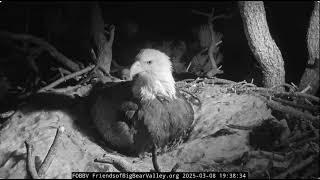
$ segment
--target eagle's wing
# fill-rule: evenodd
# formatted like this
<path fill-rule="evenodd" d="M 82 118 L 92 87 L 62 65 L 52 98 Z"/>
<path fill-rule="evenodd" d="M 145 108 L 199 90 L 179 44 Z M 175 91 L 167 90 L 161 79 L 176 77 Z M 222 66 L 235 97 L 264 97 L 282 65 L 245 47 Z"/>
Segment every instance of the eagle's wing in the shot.
<path fill-rule="evenodd" d="M 190 128 L 194 120 L 193 115 L 193 110 L 191 106 L 181 94 L 177 94 L 178 98 L 174 99 L 165 98 L 160 96 L 152 100 L 150 100 L 141 103 L 141 107 L 137 113 L 137 122 L 141 123 L 142 122 L 145 127 L 147 134 L 150 138 L 148 140 L 145 136 L 144 140 L 148 142 L 148 148 L 152 147 L 153 142 L 159 147 L 162 147 L 167 144 L 178 138 L 183 137 Z"/>
<path fill-rule="evenodd" d="M 120 83 L 115 83 L 103 85 L 93 89 L 90 96 L 89 100 L 91 116 L 98 130 L 103 137 L 106 142 L 117 149 L 126 151 L 131 149 L 130 148 L 134 142 L 133 138 L 135 131 L 133 127 L 133 121 L 134 115 L 138 108 L 138 105 L 133 101 L 131 101 L 132 95 L 130 90 L 132 85 L 131 82 L 118 82 Z"/>
<path fill-rule="evenodd" d="M 130 90 L 132 87 L 130 83 L 125 83 L 121 83 L 107 87 L 101 90 L 95 98 L 91 108 L 91 113 L 97 128 L 107 142 L 120 151 L 126 152 L 130 154 L 138 154 L 145 151 L 150 151 L 154 143 L 157 147 L 161 147 L 184 135 L 186 131 L 190 128 L 193 121 L 193 110 L 191 106 L 181 94 L 177 94 L 177 99 L 171 99 L 164 96 L 158 96 L 157 98 L 143 101 L 134 99 Z"/>

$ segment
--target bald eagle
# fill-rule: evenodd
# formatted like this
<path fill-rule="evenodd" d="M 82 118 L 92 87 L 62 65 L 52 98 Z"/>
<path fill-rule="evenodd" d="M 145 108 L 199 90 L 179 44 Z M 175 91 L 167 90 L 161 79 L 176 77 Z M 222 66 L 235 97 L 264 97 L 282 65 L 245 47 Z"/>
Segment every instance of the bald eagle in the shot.
<path fill-rule="evenodd" d="M 119 82 L 105 85 L 93 91 L 91 99 L 90 112 L 94 123 L 99 133 L 102 135 L 105 142 L 120 152 L 137 155 L 143 152 L 150 152 L 154 146 L 158 147 L 162 147 L 186 135 L 192 124 L 194 119 L 194 112 L 191 106 L 182 94 L 176 89 L 174 80 L 172 74 L 172 65 L 168 56 L 160 51 L 153 49 L 142 49 L 138 54 L 135 61 L 130 68 L 130 73 L 131 81 Z"/>

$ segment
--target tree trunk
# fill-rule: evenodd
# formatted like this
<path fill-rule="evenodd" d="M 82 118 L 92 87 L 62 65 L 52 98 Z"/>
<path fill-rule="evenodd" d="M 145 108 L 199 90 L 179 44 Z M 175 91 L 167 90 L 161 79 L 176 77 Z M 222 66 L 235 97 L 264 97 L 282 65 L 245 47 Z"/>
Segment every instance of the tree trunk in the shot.
<path fill-rule="evenodd" d="M 243 21 L 245 33 L 250 47 L 256 59 L 260 65 L 262 70 L 263 76 L 262 82 L 264 87 L 271 87 L 283 84 L 285 83 L 285 77 L 284 64 L 281 52 L 272 38 L 270 34 L 268 24 L 267 26 L 266 14 L 264 9 L 264 5 L 262 1 L 240 1 L 239 3 L 240 13 Z"/>
<path fill-rule="evenodd" d="M 306 69 L 300 81 L 299 88 L 301 90 L 305 89 L 308 85 L 312 88 L 307 92 L 311 94 L 316 94 L 319 87 L 319 2 L 314 2 L 315 6 L 311 16 L 310 21 L 309 27 L 307 35 L 307 42 L 309 57 Z"/>
<path fill-rule="evenodd" d="M 91 14 L 92 16 L 92 33 L 94 44 L 96 47 L 97 66 L 97 70 L 98 69 L 102 71 L 98 72 L 101 75 L 105 74 L 109 74 L 112 58 L 112 47 L 114 36 L 114 27 L 111 27 L 111 29 L 109 33 L 109 41 L 105 35 L 105 26 L 104 21 L 102 17 L 102 13 L 100 8 L 98 2 L 94 2 L 92 6 L 92 10 Z"/>

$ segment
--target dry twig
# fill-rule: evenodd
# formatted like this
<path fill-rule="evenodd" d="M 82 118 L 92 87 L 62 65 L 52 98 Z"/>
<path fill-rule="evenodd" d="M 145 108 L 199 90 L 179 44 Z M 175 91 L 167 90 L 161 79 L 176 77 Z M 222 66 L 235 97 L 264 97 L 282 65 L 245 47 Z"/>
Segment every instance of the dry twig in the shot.
<path fill-rule="evenodd" d="M 33 179 L 40 179 L 40 178 L 35 167 L 35 157 L 33 155 L 33 145 L 29 142 L 25 141 L 25 143 L 27 151 L 27 159 L 28 169 Z"/>
<path fill-rule="evenodd" d="M 287 175 L 291 174 L 302 169 L 307 166 L 313 162 L 315 158 L 314 156 L 310 156 L 310 157 L 305 160 L 304 160 L 300 163 L 288 169 L 284 172 L 274 177 L 274 179 L 283 179 L 287 177 Z"/>
<path fill-rule="evenodd" d="M 32 43 L 38 46 L 39 46 L 45 50 L 50 53 L 51 57 L 52 56 L 58 61 L 63 64 L 67 67 L 73 71 L 77 71 L 80 69 L 79 65 L 74 62 L 65 56 L 61 53 L 54 47 L 47 42 L 40 38 L 38 38 L 28 34 L 16 34 L 8 32 L 2 31 L 0 31 L 0 37 L 12 39 L 14 40 L 25 41 Z"/>
<path fill-rule="evenodd" d="M 171 168 L 171 172 L 176 172 L 181 165 L 180 163 L 176 163 L 172 169 Z"/>
<path fill-rule="evenodd" d="M 118 156 L 109 154 L 107 155 L 105 154 L 104 156 L 100 158 L 96 158 L 95 161 L 96 162 L 104 163 L 108 163 L 112 164 L 121 171 L 124 172 L 142 172 L 142 170 L 137 169 L 132 166 L 132 165 L 122 158 Z"/>
<path fill-rule="evenodd" d="M 281 162 L 286 160 L 286 157 L 278 154 L 272 153 L 274 152 L 260 151 L 251 151 L 250 153 L 249 151 L 249 156 L 258 157 L 262 156 L 267 158 L 270 159 L 278 161 L 282 161 Z"/>
<path fill-rule="evenodd" d="M 39 169 L 38 174 L 42 179 L 50 166 L 54 158 L 55 157 L 60 144 L 61 144 L 62 140 L 61 139 L 63 131 L 64 133 L 65 128 L 62 126 L 58 128 L 53 142 L 46 156 Z"/>
<path fill-rule="evenodd" d="M 93 69 L 94 68 L 93 64 L 92 66 L 89 66 L 86 68 L 77 72 L 73 73 L 61 78 L 54 82 L 44 87 L 37 91 L 39 92 L 43 92 L 48 90 L 58 85 L 63 82 L 73 78 L 77 76 L 81 75 Z"/>
<path fill-rule="evenodd" d="M 316 124 L 319 125 L 319 120 L 318 122 L 319 117 L 314 116 L 308 113 L 305 113 L 298 110 L 289 106 L 285 106 L 279 103 L 268 99 L 264 97 L 260 96 L 261 97 L 266 101 L 268 106 L 273 109 L 286 113 L 288 113 L 290 115 L 298 118 L 310 120 Z"/>
<path fill-rule="evenodd" d="M 266 88 L 260 87 L 245 87 L 247 88 L 237 89 L 238 92 L 247 91 L 254 91 L 267 92 L 272 94 L 276 94 L 281 96 L 285 96 L 300 97 L 306 98 L 316 102 L 316 103 L 320 103 L 320 98 L 317 97 L 312 95 L 299 92 L 281 92 L 274 90 Z"/>
<path fill-rule="evenodd" d="M 285 100 L 278 98 L 272 97 L 272 100 L 279 102 L 283 104 L 289 105 L 294 107 L 308 110 L 312 111 L 316 111 L 315 112 L 319 110 L 320 107 L 318 106 L 303 105 L 290 101 Z"/>
<path fill-rule="evenodd" d="M 156 172 L 161 172 L 160 168 L 157 161 L 157 153 L 156 155 L 157 146 L 154 144 L 152 152 L 152 160 L 154 168 Z"/>

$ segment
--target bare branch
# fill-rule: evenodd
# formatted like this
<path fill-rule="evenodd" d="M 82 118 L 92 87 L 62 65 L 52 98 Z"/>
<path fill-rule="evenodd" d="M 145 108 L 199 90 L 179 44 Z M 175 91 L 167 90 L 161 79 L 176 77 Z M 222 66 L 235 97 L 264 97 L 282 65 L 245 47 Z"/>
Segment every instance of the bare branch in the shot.
<path fill-rule="evenodd" d="M 7 38 L 22 41 L 27 41 L 34 44 L 39 46 L 45 50 L 50 53 L 51 57 L 52 56 L 58 61 L 73 71 L 77 71 L 80 69 L 79 65 L 74 62 L 70 59 L 65 56 L 61 53 L 54 47 L 44 40 L 40 38 L 27 34 L 16 34 L 8 32 L 2 31 L 0 31 L 0 37 L 5 38 Z"/>
<path fill-rule="evenodd" d="M 275 94 L 282 96 L 286 96 L 301 97 L 309 99 L 317 103 L 320 103 L 320 98 L 309 94 L 298 92 L 279 92 L 275 90 L 267 88 L 259 87 L 245 87 L 247 88 L 237 89 L 237 91 L 262 91 L 270 93 Z"/>
<path fill-rule="evenodd" d="M 286 171 L 274 177 L 274 179 L 282 179 L 286 178 L 286 176 L 295 172 L 302 169 L 303 168 L 312 163 L 315 159 L 315 157 L 314 156 L 310 156 L 310 157 L 305 160 L 304 160 L 300 163 L 296 165 L 291 168 L 290 168 Z"/>
<path fill-rule="evenodd" d="M 65 81 L 66 81 L 75 77 L 83 74 L 93 69 L 94 68 L 93 64 L 92 66 L 88 66 L 88 67 L 80 71 L 73 73 L 61 78 L 54 82 L 50 84 L 45 87 L 44 87 L 37 91 L 39 92 L 43 92 L 48 90 L 60 84 Z"/>
<path fill-rule="evenodd" d="M 301 89 L 301 93 L 305 93 L 309 90 L 312 89 L 309 83 L 307 86 L 307 87 L 302 90 Z"/>
<path fill-rule="evenodd" d="M 40 178 L 36 170 L 35 165 L 35 157 L 33 155 L 33 145 L 29 142 L 25 141 L 25 143 L 27 150 L 27 159 L 28 169 L 33 179 L 40 179 Z"/>
<path fill-rule="evenodd" d="M 210 20 L 212 22 L 219 19 L 226 19 L 232 17 L 232 15 L 228 15 L 223 14 L 219 15 L 218 15 L 214 17 Z"/>
<path fill-rule="evenodd" d="M 156 153 L 157 147 L 154 143 L 152 153 L 152 160 L 154 168 L 156 172 L 161 172 L 160 168 L 157 161 L 157 154 Z"/>
<path fill-rule="evenodd" d="M 105 155 L 101 158 L 97 158 L 96 157 L 95 162 L 106 163 L 110 163 L 119 168 L 120 168 L 120 171 L 127 172 L 139 172 L 143 171 L 135 168 L 128 162 L 124 159 L 118 156 L 113 155 L 109 154 L 107 155 Z"/>
<path fill-rule="evenodd" d="M 210 13 L 206 13 L 196 10 L 192 10 L 192 13 L 204 16 L 209 17 L 207 18 L 211 17 L 211 14 Z"/>
<path fill-rule="evenodd" d="M 298 104 L 294 102 L 289 101 L 278 98 L 276 98 L 272 97 L 272 100 L 280 102 L 280 103 L 289 105 L 295 107 L 304 109 L 312 111 L 317 111 L 319 108 L 319 106 L 314 106 L 304 105 Z"/>
<path fill-rule="evenodd" d="M 211 43 L 208 51 L 208 55 L 212 65 L 212 69 L 215 69 L 216 71 L 217 67 L 213 54 L 215 52 L 213 52 L 216 47 L 216 42 L 214 40 L 214 34 L 213 25 L 211 21 L 209 20 L 208 19 L 208 23 L 211 36 Z"/>
<path fill-rule="evenodd" d="M 62 126 L 58 128 L 53 142 L 44 160 L 39 169 L 38 175 L 42 178 L 44 178 L 45 174 L 50 166 L 56 154 L 60 144 L 61 144 L 62 140 L 61 139 L 62 134 L 64 131 L 65 130 L 63 126 Z"/>
<path fill-rule="evenodd" d="M 115 26 L 113 25 L 111 25 L 110 35 L 108 43 L 109 46 L 112 47 L 114 39 L 115 31 Z"/>
<path fill-rule="evenodd" d="M 267 98 L 263 98 L 267 103 L 267 104 L 270 108 L 275 109 L 282 112 L 287 113 L 292 116 L 303 119 L 311 120 L 313 122 L 317 124 L 319 124 L 319 120 L 318 122 L 319 117 L 314 116 L 308 113 L 306 113 L 299 111 L 292 107 L 288 106 L 281 105 L 281 104 L 274 101 L 268 100 Z"/>
<path fill-rule="evenodd" d="M 179 168 L 181 165 L 180 163 L 176 163 L 172 169 L 171 168 L 171 172 L 176 172 Z"/>

